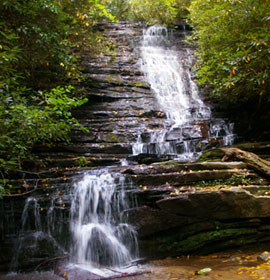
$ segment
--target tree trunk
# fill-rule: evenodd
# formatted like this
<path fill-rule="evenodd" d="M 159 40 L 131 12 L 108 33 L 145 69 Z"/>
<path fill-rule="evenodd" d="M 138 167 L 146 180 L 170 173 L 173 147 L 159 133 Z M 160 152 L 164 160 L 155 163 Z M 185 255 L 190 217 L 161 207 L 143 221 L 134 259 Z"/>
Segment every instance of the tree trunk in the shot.
<path fill-rule="evenodd" d="M 259 173 L 264 177 L 269 178 L 270 178 L 270 162 L 261 158 L 257 155 L 253 153 L 244 151 L 237 148 L 221 148 L 221 150 L 224 154 L 222 161 L 242 161 L 246 163 L 250 168 Z"/>

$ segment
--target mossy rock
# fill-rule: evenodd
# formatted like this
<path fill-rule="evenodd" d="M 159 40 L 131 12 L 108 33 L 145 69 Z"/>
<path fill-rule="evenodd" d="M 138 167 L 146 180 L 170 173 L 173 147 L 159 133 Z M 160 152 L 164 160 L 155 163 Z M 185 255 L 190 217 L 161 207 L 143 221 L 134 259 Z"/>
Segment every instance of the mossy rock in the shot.
<path fill-rule="evenodd" d="M 112 75 L 109 75 L 103 79 L 106 82 L 117 85 L 123 85 L 125 84 L 122 79 L 120 75 L 114 74 L 110 74 Z"/>
<path fill-rule="evenodd" d="M 150 89 L 150 85 L 149 84 L 145 82 L 140 82 L 142 83 L 137 83 L 133 84 L 134 87 L 138 87 L 148 89 Z"/>
<path fill-rule="evenodd" d="M 183 162 L 175 160 L 171 160 L 169 161 L 158 163 L 158 166 L 170 166 L 181 165 L 187 162 Z"/>
<path fill-rule="evenodd" d="M 253 236 L 254 239 L 256 239 L 257 230 L 252 228 L 231 228 L 229 229 L 218 230 L 202 232 L 189 237 L 184 240 L 179 241 L 175 240 L 175 242 L 170 242 L 167 246 L 167 250 L 176 252 L 177 255 L 178 253 L 185 254 L 191 254 L 197 252 L 202 253 L 214 252 L 216 244 L 218 248 L 223 242 L 225 247 L 228 246 L 228 241 L 233 240 L 239 239 L 240 236 L 242 245 L 245 245 L 245 236 Z"/>
<path fill-rule="evenodd" d="M 198 161 L 200 162 L 209 161 L 221 161 L 222 157 L 224 156 L 224 152 L 219 149 L 212 149 L 214 150 L 210 150 L 203 152 L 203 154 L 199 157 Z"/>
<path fill-rule="evenodd" d="M 115 143 L 119 143 L 121 142 L 118 136 L 116 135 L 118 134 L 113 133 L 109 133 L 106 135 L 106 139 L 108 142 Z"/>
<path fill-rule="evenodd" d="M 227 225 L 228 228 L 221 228 L 225 225 L 222 225 L 220 229 L 214 222 L 207 222 L 207 220 L 203 226 L 203 222 L 188 226 L 183 230 L 178 230 L 176 229 L 174 234 L 170 235 L 157 236 L 150 240 L 145 240 L 141 242 L 140 247 L 141 251 L 148 257 L 152 258 L 173 257 L 181 255 L 187 255 L 198 254 L 202 255 L 216 252 L 222 250 L 226 250 L 232 248 L 244 248 L 251 247 L 258 243 L 258 238 L 267 242 L 268 242 L 270 238 L 267 238 L 267 234 L 260 232 L 255 228 L 250 227 L 247 223 L 245 227 L 240 227 L 245 224 L 243 221 L 237 229 L 237 224 L 230 224 Z M 200 227 L 202 231 L 198 232 Z M 232 225 L 233 228 L 229 227 Z"/>

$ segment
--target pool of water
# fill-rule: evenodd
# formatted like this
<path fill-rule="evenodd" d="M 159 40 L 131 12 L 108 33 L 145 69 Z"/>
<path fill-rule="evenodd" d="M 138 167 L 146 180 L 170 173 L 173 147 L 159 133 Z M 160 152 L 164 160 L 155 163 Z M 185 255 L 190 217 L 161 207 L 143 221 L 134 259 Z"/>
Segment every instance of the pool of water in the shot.
<path fill-rule="evenodd" d="M 136 276 L 125 278 L 131 280 L 175 280 L 179 279 L 184 280 L 252 280 L 256 279 L 261 280 L 270 280 L 270 264 L 263 263 L 257 260 L 257 256 L 262 252 L 234 252 L 227 254 L 220 254 L 204 256 L 195 256 L 185 257 L 169 258 L 161 260 L 152 261 L 143 267 L 140 267 L 140 270 L 144 269 L 151 272 Z M 0 280 L 60 280 L 64 279 L 51 272 L 40 272 L 42 273 L 35 272 L 37 273 L 0 275 Z M 199 275 L 196 273 L 205 268 L 209 268 L 212 270 L 205 275 Z"/>

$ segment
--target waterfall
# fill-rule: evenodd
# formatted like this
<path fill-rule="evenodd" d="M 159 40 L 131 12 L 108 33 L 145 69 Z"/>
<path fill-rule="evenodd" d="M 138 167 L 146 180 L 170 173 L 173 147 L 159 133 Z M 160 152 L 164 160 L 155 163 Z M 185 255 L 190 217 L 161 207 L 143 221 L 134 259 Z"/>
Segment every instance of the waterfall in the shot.
<path fill-rule="evenodd" d="M 70 224 L 73 240 L 71 254 L 73 257 L 73 262 L 94 267 L 102 265 L 113 267 L 120 267 L 126 265 L 131 262 L 132 258 L 136 256 L 138 252 L 137 239 L 135 230 L 129 225 L 122 222 L 121 214 L 128 208 L 127 199 L 125 198 L 124 185 L 124 178 L 120 178 L 118 183 L 109 173 L 103 173 L 99 175 L 85 175 L 82 181 L 76 184 L 74 195 L 71 206 L 71 220 Z"/>
<path fill-rule="evenodd" d="M 141 68 L 154 93 L 157 100 L 166 117 L 161 128 L 155 129 L 150 129 L 146 132 L 141 133 L 138 137 L 137 143 L 133 144 L 133 154 L 145 153 L 162 155 L 167 154 L 172 154 L 183 160 L 191 160 L 197 158 L 203 148 L 207 147 L 211 141 L 227 145 L 232 143 L 233 139 L 232 129 L 232 125 L 227 125 L 224 120 L 216 119 L 212 119 L 211 112 L 211 108 L 204 103 L 200 96 L 198 87 L 192 79 L 190 69 L 192 66 L 192 55 L 190 49 L 185 48 L 175 51 L 172 42 L 173 37 L 166 27 L 156 25 L 144 30 L 141 48 L 142 64 Z"/>
<path fill-rule="evenodd" d="M 50 226 L 55 227 L 56 220 L 51 219 L 47 219 L 43 221 L 40 213 L 42 208 L 39 203 L 40 198 L 31 196 L 26 199 L 22 213 L 21 218 L 21 229 L 18 234 L 17 239 L 14 245 L 13 253 L 13 257 L 10 266 L 10 271 L 16 271 L 23 264 L 25 259 L 32 258 L 32 262 L 38 261 L 38 259 L 43 253 L 46 254 L 49 252 L 53 254 L 60 255 L 64 255 L 65 253 L 64 249 L 60 245 L 53 236 L 56 233 L 49 230 Z M 58 216 L 58 227 L 61 226 L 61 220 Z M 48 214 L 52 208 L 53 207 L 49 207 Z"/>
<path fill-rule="evenodd" d="M 129 267 L 133 260 L 138 257 L 138 253 L 137 232 L 133 227 L 125 222 L 127 214 L 125 211 L 132 206 L 129 202 L 126 196 L 126 184 L 128 183 L 124 177 L 120 176 L 113 177 L 110 173 L 99 170 L 97 174 L 85 174 L 79 182 L 73 184 L 72 195 L 59 196 L 59 191 L 52 199 L 49 206 L 46 210 L 42 208 L 42 199 L 40 196 L 27 198 L 22 212 L 21 221 L 22 226 L 14 250 L 14 255 L 11 266 L 11 271 L 16 271 L 22 261 L 26 250 L 29 257 L 36 258 L 36 255 L 42 255 L 39 245 L 45 244 L 44 253 L 47 253 L 46 246 L 55 254 L 64 255 L 70 254 L 70 266 L 75 266 L 90 271 L 94 271 L 99 275 L 105 275 L 114 271 L 104 271 L 102 267 L 111 268 L 116 268 L 120 271 L 126 271 L 133 268 Z M 65 226 L 64 215 L 65 207 L 68 197 L 71 203 L 69 223 L 69 228 Z M 68 240 L 62 240 L 64 235 Z M 65 196 L 66 202 L 63 201 Z M 29 251 L 33 250 L 33 254 Z"/>

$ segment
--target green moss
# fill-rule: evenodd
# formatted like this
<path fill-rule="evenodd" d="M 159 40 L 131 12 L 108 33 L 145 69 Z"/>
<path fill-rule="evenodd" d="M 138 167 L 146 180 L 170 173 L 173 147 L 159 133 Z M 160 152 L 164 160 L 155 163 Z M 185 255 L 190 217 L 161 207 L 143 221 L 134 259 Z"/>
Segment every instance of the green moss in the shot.
<path fill-rule="evenodd" d="M 112 63 L 116 63 L 118 61 L 118 57 L 116 53 L 111 53 L 110 56 L 111 54 L 110 62 Z"/>
<path fill-rule="evenodd" d="M 164 162 L 158 163 L 158 166 L 168 166 L 172 165 L 173 166 L 183 164 L 183 162 L 175 161 L 168 161 Z"/>
<path fill-rule="evenodd" d="M 132 57 L 130 57 L 129 59 L 128 57 L 128 62 L 132 64 L 136 63 L 136 59 Z"/>
<path fill-rule="evenodd" d="M 225 241 L 243 236 L 243 238 L 241 238 L 243 244 L 244 242 L 245 244 L 245 235 L 254 234 L 257 232 L 256 229 L 248 228 L 242 228 L 238 229 L 234 228 L 232 229 L 227 229 L 210 231 L 199 233 L 195 235 L 189 237 L 184 240 L 178 241 L 176 241 L 170 244 L 167 244 L 167 248 L 168 250 L 172 250 L 179 251 L 184 254 L 193 253 L 191 252 L 197 251 L 207 246 L 211 247 L 212 245 L 213 244 Z"/>
<path fill-rule="evenodd" d="M 200 156 L 198 160 L 199 162 L 210 161 L 220 161 L 222 158 L 224 154 L 220 149 L 215 149 L 213 150 L 209 150 L 205 152 Z"/>
<path fill-rule="evenodd" d="M 243 247 L 249 244 L 256 242 L 258 232 L 256 229 L 260 223 L 259 221 L 247 221 L 231 223 L 223 223 L 216 221 L 207 221 L 186 226 L 183 228 L 174 230 L 173 234 L 164 233 L 163 235 L 154 238 L 153 241 L 155 245 L 153 249 L 158 255 L 169 255 L 173 256 L 197 253 L 203 254 L 217 251 L 221 249 L 225 249 L 232 245 Z"/>
<path fill-rule="evenodd" d="M 146 83 L 135 83 L 134 86 L 137 87 L 148 87 L 150 86 Z"/>
<path fill-rule="evenodd" d="M 193 186 L 197 187 L 222 186 L 231 186 L 246 185 L 250 185 L 254 183 L 254 179 L 250 178 L 250 176 L 242 174 L 234 174 L 230 176 L 232 177 L 221 179 L 207 180 L 203 180 L 191 183 L 190 185 Z"/>
<path fill-rule="evenodd" d="M 106 135 L 106 139 L 108 142 L 119 143 L 121 142 L 117 135 L 118 134 L 113 133 L 109 133 Z"/>
<path fill-rule="evenodd" d="M 78 157 L 75 162 L 77 166 L 82 167 L 86 167 L 87 165 L 87 161 L 85 157 L 83 156 L 79 157 Z"/>
<path fill-rule="evenodd" d="M 113 74 L 111 74 L 104 78 L 104 81 L 109 82 L 115 84 L 121 85 L 124 84 L 122 80 L 119 75 Z"/>

